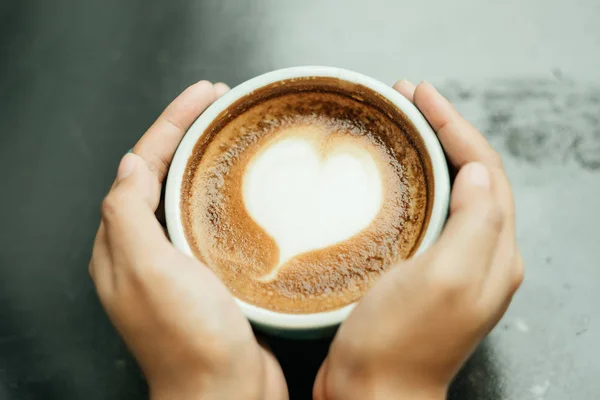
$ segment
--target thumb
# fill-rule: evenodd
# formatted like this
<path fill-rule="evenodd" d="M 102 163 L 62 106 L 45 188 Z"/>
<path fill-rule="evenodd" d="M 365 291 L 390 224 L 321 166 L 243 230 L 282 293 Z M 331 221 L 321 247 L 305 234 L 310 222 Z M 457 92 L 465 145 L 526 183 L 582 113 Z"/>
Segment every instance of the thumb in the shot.
<path fill-rule="evenodd" d="M 458 173 L 452 192 L 450 208 L 450 215 L 446 226 L 440 238 L 431 250 L 443 262 L 435 263 L 434 267 L 443 269 L 456 278 L 465 277 L 476 275 L 481 278 L 485 277 L 495 250 L 504 221 L 503 214 L 493 195 L 491 188 L 492 184 L 491 175 L 483 163 L 473 162 L 464 166 Z"/>
<path fill-rule="evenodd" d="M 151 171 L 143 158 L 133 153 L 128 153 L 122 159 L 119 165 L 116 178 L 111 191 L 122 191 L 126 192 L 131 196 L 136 197 L 143 201 L 155 212 L 160 198 L 155 195 L 160 192 L 156 187 L 158 184 Z"/>
<path fill-rule="evenodd" d="M 129 153 L 123 157 L 117 171 L 117 176 L 114 184 L 102 205 L 102 220 L 106 226 L 108 238 L 112 245 L 117 245 L 121 248 L 137 249 L 141 247 L 146 249 L 157 246 L 166 240 L 162 227 L 156 218 L 154 213 L 159 201 L 155 194 L 159 191 L 155 188 L 158 182 L 142 158 L 135 154 Z"/>

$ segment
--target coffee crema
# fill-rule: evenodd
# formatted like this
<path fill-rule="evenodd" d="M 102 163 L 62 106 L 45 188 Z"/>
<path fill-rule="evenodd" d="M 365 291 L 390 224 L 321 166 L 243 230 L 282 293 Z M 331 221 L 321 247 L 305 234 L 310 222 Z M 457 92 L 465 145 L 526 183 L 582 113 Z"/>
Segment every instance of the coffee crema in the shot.
<path fill-rule="evenodd" d="M 385 271 L 415 252 L 426 230 L 433 202 L 433 176 L 431 163 L 419 133 L 405 115 L 387 99 L 364 86 L 333 78 L 311 78 L 288 79 L 262 88 L 238 100 L 219 115 L 200 137 L 188 162 L 181 189 L 181 216 L 187 240 L 195 256 L 212 269 L 237 298 L 255 306 L 284 313 L 312 313 L 332 310 L 357 301 Z"/>

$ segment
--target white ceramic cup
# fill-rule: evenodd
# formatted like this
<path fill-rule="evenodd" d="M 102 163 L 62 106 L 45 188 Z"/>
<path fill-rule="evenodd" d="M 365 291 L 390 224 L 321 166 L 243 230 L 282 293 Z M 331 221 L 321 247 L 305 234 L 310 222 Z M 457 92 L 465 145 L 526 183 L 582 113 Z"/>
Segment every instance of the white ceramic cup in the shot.
<path fill-rule="evenodd" d="M 287 79 L 305 77 L 329 77 L 360 84 L 384 96 L 407 116 L 421 135 L 433 167 L 434 193 L 434 201 L 427 230 L 415 254 L 421 253 L 431 246 L 440 234 L 446 220 L 449 201 L 450 185 L 447 164 L 442 148 L 434 132 L 425 119 L 415 106 L 391 87 L 377 80 L 355 72 L 333 67 L 307 66 L 282 69 L 270 72 L 251 79 L 232 89 L 208 108 L 192 125 L 179 145 L 170 168 L 166 187 L 165 204 L 168 231 L 172 242 L 178 249 L 188 255 L 194 256 L 186 239 L 182 223 L 180 205 L 182 179 L 189 159 L 192 154 L 194 146 L 205 130 L 218 115 L 239 99 L 264 86 Z M 352 311 L 356 303 L 331 311 L 308 314 L 290 314 L 277 312 L 261 308 L 240 300 L 236 299 L 244 315 L 258 328 L 279 335 L 301 338 L 319 337 L 335 331 L 337 327 Z"/>

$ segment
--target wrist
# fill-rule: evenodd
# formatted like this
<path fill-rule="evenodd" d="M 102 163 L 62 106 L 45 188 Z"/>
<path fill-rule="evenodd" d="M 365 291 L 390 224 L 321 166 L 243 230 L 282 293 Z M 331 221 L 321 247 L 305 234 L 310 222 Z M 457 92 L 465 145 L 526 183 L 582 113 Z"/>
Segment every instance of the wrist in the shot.
<path fill-rule="evenodd" d="M 149 392 L 149 400 L 216 400 L 229 399 L 252 400 L 260 400 L 262 391 L 262 381 L 250 373 L 242 374 L 216 373 L 205 371 L 200 372 L 180 371 L 180 373 L 167 376 L 166 374 L 156 378 L 148 380 Z"/>
<path fill-rule="evenodd" d="M 434 388 L 424 388 L 424 390 L 415 391 L 396 388 L 375 387 L 368 391 L 360 390 L 345 390 L 330 394 L 329 396 L 322 398 L 322 400 L 445 400 L 447 395 L 446 390 L 441 390 Z"/>
<path fill-rule="evenodd" d="M 392 374 L 380 371 L 373 374 L 365 374 L 364 370 L 357 374 L 349 374 L 345 371 L 327 371 L 322 389 L 314 400 L 422 400 L 446 400 L 448 387 L 442 384 L 435 384 L 413 377 L 403 377 L 399 374 Z"/>
<path fill-rule="evenodd" d="M 353 391 L 349 390 L 341 391 L 331 395 L 331 397 L 326 397 L 322 400 L 446 400 L 446 390 L 441 390 L 434 388 L 426 388 L 417 391 L 413 390 L 406 390 L 398 388 L 375 387 L 368 391 L 358 390 Z"/>
<path fill-rule="evenodd" d="M 255 351 L 253 346 L 232 351 L 205 353 L 199 361 L 183 363 L 179 357 L 175 362 L 161 364 L 155 363 L 152 369 L 146 368 L 144 370 L 148 383 L 150 395 L 150 400 L 220 400 L 225 399 L 260 400 L 264 384 L 264 366 L 252 356 Z M 214 350 L 218 346 L 212 346 Z M 260 351 L 256 355 L 260 356 Z"/>
<path fill-rule="evenodd" d="M 236 399 L 253 400 L 258 398 L 256 391 L 249 388 L 242 382 L 233 382 L 228 384 L 217 384 L 209 383 L 197 386 L 188 384 L 184 386 L 166 385 L 159 387 L 154 387 L 150 384 L 150 391 L 149 400 L 207 400 Z"/>

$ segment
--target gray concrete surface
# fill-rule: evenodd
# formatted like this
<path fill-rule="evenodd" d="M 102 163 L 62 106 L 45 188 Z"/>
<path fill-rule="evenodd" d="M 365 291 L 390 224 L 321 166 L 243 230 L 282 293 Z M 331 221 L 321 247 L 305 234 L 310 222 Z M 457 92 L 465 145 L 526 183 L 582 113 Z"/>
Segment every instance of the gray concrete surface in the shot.
<path fill-rule="evenodd" d="M 167 102 L 187 85 L 200 79 L 222 80 L 234 85 L 259 73 L 286 66 L 312 64 L 333 65 L 361 71 L 391 84 L 397 79 L 428 80 L 439 87 L 476 126 L 480 127 L 502 155 L 515 190 L 519 241 L 526 263 L 526 281 L 506 316 L 472 358 L 453 386 L 449 399 L 564 400 L 600 399 L 600 235 L 596 232 L 600 222 L 600 4 L 597 0 L 505 1 L 320 1 L 129 1 L 80 2 L 65 0 L 50 1 L 14 1 L 0 2 L 0 167 L 4 173 L 0 201 L 0 399 L 144 399 L 147 390 L 138 370 L 101 311 L 86 272 L 101 199 L 113 178 L 118 159 L 135 141 Z M 327 342 L 303 344 L 274 340 L 273 345 L 285 368 L 293 399 L 309 398 L 311 381 L 327 347 Z"/>

